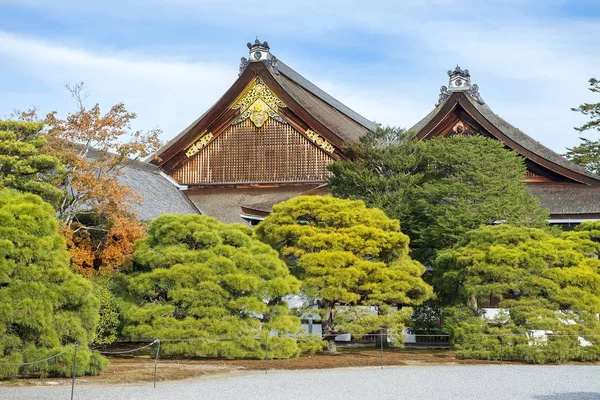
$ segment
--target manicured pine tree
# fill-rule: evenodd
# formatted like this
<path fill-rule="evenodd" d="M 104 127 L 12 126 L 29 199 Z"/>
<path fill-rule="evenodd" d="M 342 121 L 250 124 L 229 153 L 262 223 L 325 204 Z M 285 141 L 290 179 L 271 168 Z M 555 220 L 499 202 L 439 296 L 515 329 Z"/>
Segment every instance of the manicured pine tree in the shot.
<path fill-rule="evenodd" d="M 84 348 L 92 338 L 98 321 L 99 303 L 93 294 L 90 282 L 71 271 L 65 243 L 58 230 L 58 221 L 52 207 L 36 195 L 20 193 L 11 189 L 2 189 L 0 193 L 0 278 L 0 363 L 19 363 L 35 361 L 69 350 L 57 359 L 29 366 L 0 366 L 0 378 L 19 374 L 38 373 L 45 375 L 52 373 L 68 376 L 72 373 L 73 345 L 76 341 Z M 107 366 L 106 360 L 98 354 L 80 350 L 77 359 L 77 375 L 97 374 Z"/>
<path fill-rule="evenodd" d="M 265 356 L 266 335 L 271 335 L 269 342 L 270 357 L 288 358 L 300 354 L 296 341 L 288 335 L 299 331 L 299 318 L 290 315 L 285 297 L 298 291 L 299 284 L 272 248 L 254 238 L 252 228 L 240 225 L 227 225 L 207 216 L 195 215 L 163 215 L 150 223 L 147 237 L 137 242 L 132 270 L 127 276 L 123 286 L 131 305 L 125 313 L 124 335 L 133 338 L 156 338 L 167 339 L 161 347 L 165 354 L 193 356 L 215 356 L 231 358 L 261 358 Z M 182 338 L 196 338 L 197 340 L 178 342 Z"/>
<path fill-rule="evenodd" d="M 363 202 L 339 199 L 329 196 L 300 196 L 274 206 L 272 213 L 257 227 L 258 237 L 278 250 L 290 267 L 293 274 L 301 280 L 303 294 L 316 301 L 319 307 L 324 338 L 330 342 L 330 350 L 335 351 L 334 339 L 336 335 L 347 332 L 360 335 L 370 333 L 389 333 L 401 343 L 402 330 L 412 310 L 402 307 L 421 303 L 432 296 L 432 289 L 421 278 L 426 268 L 409 257 L 409 238 L 401 232 L 399 221 L 387 217 L 380 209 L 367 208 Z"/>
<path fill-rule="evenodd" d="M 497 357 L 500 345 L 500 337 L 488 338 L 480 334 L 525 334 L 533 330 L 551 330 L 556 336 L 551 340 L 532 347 L 528 340 L 508 336 L 512 345 L 504 346 L 504 358 L 514 358 L 530 362 L 559 362 L 571 359 L 594 359 L 600 356 L 599 334 L 600 326 L 597 315 L 600 311 L 600 260 L 590 252 L 595 243 L 587 239 L 570 235 L 561 237 L 542 229 L 501 225 L 482 227 L 469 233 L 453 248 L 440 252 L 434 264 L 434 286 L 446 304 L 465 308 L 447 311 L 447 330 L 458 343 L 457 348 L 459 356 L 482 358 Z M 495 299 L 504 313 L 497 318 L 487 321 L 479 317 L 482 308 L 489 299 Z M 579 347 L 578 335 L 586 338 L 593 346 Z"/>

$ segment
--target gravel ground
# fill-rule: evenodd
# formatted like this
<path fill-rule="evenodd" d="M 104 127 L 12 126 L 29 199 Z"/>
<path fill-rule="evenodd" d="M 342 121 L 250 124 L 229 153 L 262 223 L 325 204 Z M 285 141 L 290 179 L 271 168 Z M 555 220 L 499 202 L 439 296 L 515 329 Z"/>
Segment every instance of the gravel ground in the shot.
<path fill-rule="evenodd" d="M 115 400 L 120 399 L 166 400 L 193 399 L 243 399 L 247 400 L 320 399 L 334 400 L 375 399 L 414 399 L 478 399 L 588 400 L 600 398 L 600 366 L 525 366 L 517 365 L 487 366 L 436 366 L 371 368 L 289 371 L 271 371 L 268 375 L 257 373 L 241 376 L 205 378 L 166 382 L 158 382 L 156 390 L 151 384 L 110 386 L 84 385 L 75 386 L 75 399 Z M 0 388 L 0 399 L 70 399 L 70 387 L 24 387 Z"/>

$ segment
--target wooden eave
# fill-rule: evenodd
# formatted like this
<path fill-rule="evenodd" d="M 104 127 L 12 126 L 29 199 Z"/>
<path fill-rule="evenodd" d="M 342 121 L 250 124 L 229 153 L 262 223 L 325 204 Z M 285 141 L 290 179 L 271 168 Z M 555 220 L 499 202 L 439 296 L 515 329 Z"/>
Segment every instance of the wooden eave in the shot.
<path fill-rule="evenodd" d="M 296 101 L 292 95 L 285 91 L 273 76 L 268 67 L 263 62 L 250 63 L 234 83 L 226 92 L 208 111 L 168 144 L 158 151 L 155 158 L 152 162 L 158 165 L 167 173 L 171 173 L 184 164 L 188 159 L 185 155 L 185 151 L 195 140 L 209 130 L 213 135 L 213 140 L 231 124 L 239 115 L 240 111 L 231 109 L 233 104 L 245 90 L 255 77 L 259 76 L 269 88 L 287 107 L 281 107 L 278 111 L 279 115 L 302 135 L 306 136 L 305 131 L 310 129 L 315 131 L 326 139 L 335 147 L 335 151 L 331 156 L 336 159 L 344 159 L 343 148 L 346 142 L 315 118 Z"/>
<path fill-rule="evenodd" d="M 471 101 L 464 92 L 454 92 L 450 96 L 444 103 L 434 116 L 418 131 L 416 137 L 420 140 L 430 139 L 443 134 L 449 130 L 459 119 L 470 124 L 475 123 L 485 130 L 488 135 L 501 141 L 505 146 L 521 155 L 530 162 L 536 164 L 540 167 L 547 170 L 552 174 L 556 174 L 555 179 L 561 177 L 573 182 L 595 185 L 600 184 L 600 177 L 597 179 L 557 164 L 530 150 L 508 136 L 491 122 L 473 105 Z"/>

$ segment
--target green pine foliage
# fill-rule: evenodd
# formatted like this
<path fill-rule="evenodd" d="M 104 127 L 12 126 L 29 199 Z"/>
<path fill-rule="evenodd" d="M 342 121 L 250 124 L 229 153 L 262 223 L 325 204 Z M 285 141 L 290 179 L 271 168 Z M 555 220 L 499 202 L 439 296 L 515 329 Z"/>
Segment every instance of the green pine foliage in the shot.
<path fill-rule="evenodd" d="M 383 146 L 377 145 L 377 139 L 367 138 L 363 143 L 349 147 L 350 160 L 334 162 L 329 166 L 334 175 L 329 182 L 333 194 L 338 197 L 363 200 L 368 206 L 382 209 L 387 215 L 400 221 L 404 231 L 409 235 L 415 258 L 429 265 L 438 251 L 453 246 L 465 233 L 482 225 L 502 221 L 513 224 L 541 227 L 546 224 L 548 212 L 540 206 L 538 200 L 527 192 L 523 180 L 527 171 L 522 157 L 515 152 L 505 149 L 501 142 L 481 136 L 452 136 L 423 141 L 415 141 L 406 134 L 401 134 L 399 143 Z"/>
<path fill-rule="evenodd" d="M 137 242 L 134 254 L 133 270 L 125 279 L 125 287 L 130 296 L 131 304 L 125 315 L 124 336 L 134 338 L 159 338 L 165 342 L 161 344 L 161 352 L 168 355 L 203 356 L 234 358 L 264 358 L 267 332 L 274 336 L 269 338 L 270 357 L 287 358 L 296 356 L 300 353 L 295 339 L 288 336 L 299 331 L 299 318 L 290 315 L 285 297 L 298 291 L 299 284 L 272 248 L 254 238 L 252 229 L 241 225 L 227 225 L 207 216 L 195 215 L 163 215 L 150 223 L 147 237 Z M 176 341 L 181 338 L 197 338 L 192 341 Z"/>
<path fill-rule="evenodd" d="M 0 188 L 5 187 L 17 189 L 21 191 L 37 194 L 47 201 L 54 204 L 62 198 L 63 192 L 55 186 L 63 168 L 59 160 L 52 155 L 40 153 L 40 149 L 46 144 L 46 140 L 40 133 L 43 127 L 43 123 L 22 121 L 0 120 Z"/>
<path fill-rule="evenodd" d="M 58 222 L 51 206 L 35 195 L 23 194 L 11 189 L 2 189 L 0 193 L 0 255 L 0 317 L 0 363 L 19 363 L 36 361 L 70 349 L 67 353 L 54 360 L 26 367 L 14 367 L 0 366 L 0 378 L 23 374 L 34 373 L 44 375 L 55 374 L 66 376 L 71 375 L 73 355 L 72 344 L 76 342 L 85 347 L 93 336 L 98 322 L 98 301 L 93 294 L 90 282 L 71 271 L 69 264 L 69 258 L 64 241 L 58 232 Z M 99 374 L 106 366 L 106 360 L 98 354 L 80 350 L 78 354 L 77 375 Z"/>
<path fill-rule="evenodd" d="M 564 155 L 572 161 L 580 165 L 594 173 L 600 174 L 600 139 L 594 140 L 580 137 L 580 144 L 571 148 L 567 148 L 568 152 Z M 584 132 L 589 130 L 594 131 L 600 131 L 600 102 L 596 103 L 585 103 L 576 108 L 572 108 L 572 111 L 580 112 L 582 114 L 589 117 L 589 121 L 583 125 L 574 129 L 580 132 Z M 600 94 L 600 81 L 592 77 L 589 81 L 590 88 L 588 88 L 591 92 Z"/>
<path fill-rule="evenodd" d="M 324 337 L 330 341 L 339 333 L 348 332 L 359 335 L 376 332 L 387 332 L 401 341 L 401 332 L 411 312 L 410 308 L 397 310 L 396 306 L 406 306 L 421 303 L 432 296 L 432 289 L 421 278 L 426 268 L 409 257 L 409 238 L 401 232 L 399 221 L 389 218 L 379 209 L 367 208 L 363 202 L 340 199 L 329 196 L 300 196 L 274 206 L 272 213 L 257 227 L 258 237 L 278 250 L 290 267 L 293 274 L 302 280 L 302 293 L 318 302 Z"/>
<path fill-rule="evenodd" d="M 469 233 L 453 248 L 440 252 L 434 264 L 434 284 L 443 300 L 457 307 L 444 310 L 445 329 L 451 336 L 456 346 L 458 357 L 493 359 L 499 358 L 502 351 L 502 358 L 538 363 L 596 359 L 600 356 L 600 334 L 600 325 L 597 314 L 600 310 L 600 259 L 581 251 L 589 248 L 591 241 L 582 247 L 583 239 L 570 240 L 568 235 L 561 237 L 540 229 L 501 225 L 482 227 Z M 487 299 L 499 300 L 500 315 L 492 319 L 481 317 L 481 310 Z M 535 330 L 550 331 L 555 335 L 544 339 L 535 339 L 526 335 Z M 580 337 L 590 342 L 591 346 L 580 346 Z"/>

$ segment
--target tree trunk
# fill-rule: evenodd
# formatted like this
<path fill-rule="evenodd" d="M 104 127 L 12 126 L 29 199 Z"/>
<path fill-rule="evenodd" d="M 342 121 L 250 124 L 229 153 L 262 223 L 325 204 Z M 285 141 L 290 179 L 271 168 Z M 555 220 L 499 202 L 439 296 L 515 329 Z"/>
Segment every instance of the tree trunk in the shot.
<path fill-rule="evenodd" d="M 477 313 L 478 309 L 478 304 L 477 299 L 474 295 L 470 297 L 469 305 L 474 312 Z"/>
<path fill-rule="evenodd" d="M 389 348 L 390 347 L 387 338 L 386 330 L 385 329 L 381 329 L 379 333 L 380 334 L 376 336 L 376 345 L 377 349 L 385 348 Z"/>
<path fill-rule="evenodd" d="M 323 315 L 321 319 L 322 333 L 323 339 L 328 341 L 327 351 L 331 353 L 335 353 L 337 351 L 335 341 L 336 336 L 333 329 L 333 307 L 329 305 L 324 305 L 324 311 Z"/>

